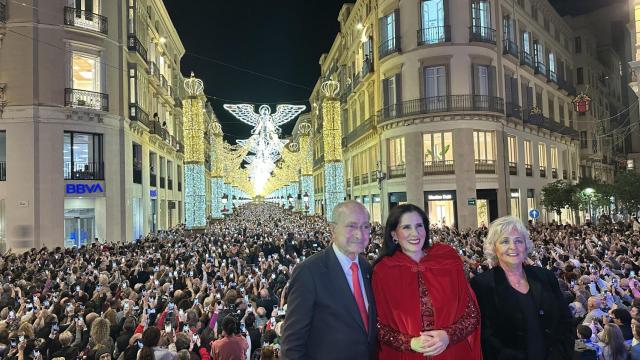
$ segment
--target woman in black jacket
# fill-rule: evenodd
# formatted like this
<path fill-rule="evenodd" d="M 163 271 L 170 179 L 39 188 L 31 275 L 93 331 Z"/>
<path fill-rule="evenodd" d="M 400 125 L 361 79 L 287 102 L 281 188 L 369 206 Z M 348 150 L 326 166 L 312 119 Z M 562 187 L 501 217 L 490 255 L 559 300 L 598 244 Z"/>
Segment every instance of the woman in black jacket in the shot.
<path fill-rule="evenodd" d="M 571 325 L 571 318 L 568 305 L 560 290 L 557 279 L 552 272 L 541 267 L 525 265 L 525 261 L 533 246 L 527 230 L 520 220 L 514 217 L 508 216 L 495 220 L 491 225 L 484 243 L 484 254 L 492 265 L 491 269 L 473 278 L 470 284 L 475 292 L 481 312 L 481 332 L 483 355 L 485 359 L 500 360 L 551 360 L 572 359 L 574 344 L 575 330 Z"/>

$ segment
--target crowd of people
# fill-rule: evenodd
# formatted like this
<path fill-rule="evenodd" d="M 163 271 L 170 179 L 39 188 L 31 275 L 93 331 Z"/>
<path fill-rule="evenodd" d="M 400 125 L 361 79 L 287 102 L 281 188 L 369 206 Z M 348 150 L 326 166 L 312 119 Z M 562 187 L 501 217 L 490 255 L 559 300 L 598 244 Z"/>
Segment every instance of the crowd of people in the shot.
<path fill-rule="evenodd" d="M 521 263 L 553 273 L 558 296 L 567 304 L 568 322 L 550 334 L 566 341 L 539 353 L 499 352 L 506 347 L 483 319 L 496 319 L 508 336 L 519 324 L 506 324 L 504 315 L 484 313 L 492 300 L 484 292 L 496 284 L 486 281 L 503 255 L 492 255 L 485 245 L 490 237 L 499 249 L 501 236 L 484 227 L 467 232 L 445 227 L 428 227 L 425 214 L 418 208 L 404 208 L 392 225 L 369 224 L 368 214 L 359 224 L 345 224 L 342 230 L 318 216 L 306 216 L 269 204 L 249 203 L 222 220 L 214 220 L 202 231 L 190 231 L 181 226 L 145 237 L 134 243 L 94 244 L 79 248 L 34 249 L 17 255 L 10 250 L 0 258 L 0 358 L 9 359 L 232 359 L 315 358 L 307 352 L 296 352 L 297 341 L 308 347 L 313 341 L 301 335 L 325 338 L 319 345 L 340 354 L 323 358 L 345 358 L 349 350 L 336 345 L 341 343 L 336 334 L 314 325 L 314 321 L 326 322 L 344 315 L 334 311 L 331 303 L 346 304 L 328 286 L 321 298 L 312 285 L 318 276 L 336 284 L 331 272 L 305 271 L 301 263 L 314 265 L 336 244 L 336 234 L 349 240 L 355 231 L 368 234 L 362 250 L 359 276 L 350 277 L 348 259 L 332 258 L 342 266 L 352 292 L 357 288 L 353 309 L 366 336 L 363 348 L 371 345 L 380 349 L 380 358 L 399 358 L 397 354 L 404 352 L 430 356 L 434 359 L 460 358 L 470 348 L 472 358 L 481 358 L 474 345 L 489 359 L 566 358 L 549 356 L 576 338 L 569 352 L 609 360 L 640 358 L 640 292 L 640 232 L 634 230 L 634 221 L 581 226 L 553 224 L 529 224 L 524 230 L 532 243 L 524 243 L 524 235 L 505 236 L 516 249 L 521 239 L 526 249 L 516 254 Z M 387 274 L 397 266 L 404 266 L 415 275 L 409 283 L 395 283 L 414 297 L 419 310 L 435 307 L 435 315 L 425 316 L 419 312 L 401 315 L 422 320 L 414 327 L 387 309 L 400 299 L 383 290 L 395 279 Z M 504 276 L 514 289 L 537 291 L 536 273 L 514 273 L 503 262 Z M 544 321 L 531 344 L 549 343 Z M 454 308 L 444 321 L 439 306 Z M 543 320 L 554 317 L 552 308 L 545 309 Z M 496 356 L 487 356 L 492 343 Z M 450 307 L 452 293 L 458 301 Z M 468 346 L 454 346 L 467 340 Z"/>

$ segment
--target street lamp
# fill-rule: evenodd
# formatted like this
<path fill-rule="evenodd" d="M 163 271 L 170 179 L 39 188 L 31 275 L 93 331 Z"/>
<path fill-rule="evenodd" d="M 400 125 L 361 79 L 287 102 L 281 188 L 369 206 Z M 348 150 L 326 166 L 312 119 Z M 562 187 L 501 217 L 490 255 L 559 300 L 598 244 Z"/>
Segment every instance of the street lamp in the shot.
<path fill-rule="evenodd" d="M 592 196 L 595 191 L 593 188 L 585 188 L 584 191 L 585 193 L 588 197 L 588 206 L 589 218 L 592 223 L 594 223 L 593 219 L 592 206 Z"/>
<path fill-rule="evenodd" d="M 288 206 L 291 211 L 293 207 L 292 203 L 293 199 L 293 196 L 290 194 L 288 194 L 287 199 L 289 205 Z"/>
<path fill-rule="evenodd" d="M 379 189 L 382 190 L 382 183 L 385 178 L 386 180 L 386 173 L 384 173 L 381 169 L 381 161 L 377 161 L 375 173 L 375 176 L 378 183 Z"/>
<path fill-rule="evenodd" d="M 233 195 L 231 201 L 231 205 L 232 209 L 236 210 L 235 209 L 235 202 L 237 199 L 236 195 Z"/>

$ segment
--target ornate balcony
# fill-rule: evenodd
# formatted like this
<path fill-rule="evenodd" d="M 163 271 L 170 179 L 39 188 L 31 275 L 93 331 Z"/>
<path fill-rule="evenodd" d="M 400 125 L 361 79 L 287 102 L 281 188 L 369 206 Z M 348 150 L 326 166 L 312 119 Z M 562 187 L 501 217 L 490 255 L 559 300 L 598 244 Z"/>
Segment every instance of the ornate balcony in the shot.
<path fill-rule="evenodd" d="M 470 26 L 470 42 L 482 42 L 496 45 L 496 30 L 492 28 L 479 26 Z"/>
<path fill-rule="evenodd" d="M 546 77 L 547 75 L 546 66 L 543 62 L 537 61 L 536 60 L 534 70 L 534 74 L 538 74 Z"/>
<path fill-rule="evenodd" d="M 400 52 L 400 37 L 396 36 L 398 37 L 393 37 L 381 43 L 379 47 L 379 58 L 381 59 L 393 53 Z"/>
<path fill-rule="evenodd" d="M 423 175 L 445 175 L 454 174 L 455 171 L 454 166 L 454 160 L 428 160 L 424 162 Z"/>
<path fill-rule="evenodd" d="M 558 78 L 556 72 L 551 70 L 552 69 L 548 69 L 547 72 L 547 81 L 549 82 L 558 83 Z"/>
<path fill-rule="evenodd" d="M 142 58 L 145 63 L 147 60 L 147 51 L 142 44 L 135 34 L 129 34 L 128 37 L 128 50 L 137 52 Z"/>
<path fill-rule="evenodd" d="M 390 179 L 393 178 L 398 178 L 405 177 L 406 175 L 406 166 L 405 164 L 401 164 L 399 165 L 395 165 L 389 166 L 388 171 L 388 175 Z"/>
<path fill-rule="evenodd" d="M 482 111 L 500 113 L 504 113 L 504 106 L 503 99 L 499 97 L 482 95 L 445 95 L 441 96 L 410 100 L 382 108 L 378 113 L 378 117 L 382 123 L 391 119 L 423 114 L 435 113 L 452 112 Z"/>
<path fill-rule="evenodd" d="M 151 75 L 151 78 L 155 79 L 158 83 L 161 83 L 161 76 L 160 71 L 155 61 L 150 60 L 152 61 L 149 61 L 149 75 Z"/>
<path fill-rule="evenodd" d="M 108 21 L 107 17 L 87 11 L 70 7 L 64 7 L 64 25 L 73 26 L 95 31 L 107 35 L 108 33 Z"/>
<path fill-rule="evenodd" d="M 437 26 L 429 27 L 417 30 L 418 45 L 429 45 L 441 43 L 450 42 L 451 40 L 450 29 L 450 25 L 445 25 L 443 26 Z"/>
<path fill-rule="evenodd" d="M 368 74 L 373 72 L 374 68 L 373 61 L 369 55 L 366 55 L 363 61 L 361 73 L 362 78 L 366 77 Z"/>
<path fill-rule="evenodd" d="M 367 174 L 361 174 L 361 184 L 368 184 L 369 182 L 369 175 Z"/>
<path fill-rule="evenodd" d="M 475 159 L 475 173 L 478 174 L 495 174 L 496 169 L 495 168 L 495 160 L 489 160 Z"/>
<path fill-rule="evenodd" d="M 518 46 L 515 42 L 507 39 L 506 38 L 503 42 L 503 54 L 506 55 L 510 55 L 514 57 L 515 59 L 519 59 L 519 55 Z"/>
<path fill-rule="evenodd" d="M 554 179 L 558 179 L 558 172 L 557 168 L 552 168 L 551 170 L 553 180 Z"/>
<path fill-rule="evenodd" d="M 80 162 L 72 161 L 70 162 L 64 162 L 64 180 L 104 180 L 104 162 Z"/>
<path fill-rule="evenodd" d="M 510 102 L 507 102 L 505 107 L 506 111 L 506 115 L 507 117 L 516 118 L 522 120 L 522 110 L 520 106 L 518 104 Z"/>
<path fill-rule="evenodd" d="M 129 104 L 129 116 L 130 120 L 139 122 L 146 126 L 149 129 L 151 129 L 152 125 L 149 119 L 149 115 L 144 111 L 136 104 Z"/>
<path fill-rule="evenodd" d="M 354 186 L 359 186 L 360 184 L 360 176 L 356 175 L 355 174 L 353 180 Z"/>
<path fill-rule="evenodd" d="M 68 88 L 65 88 L 65 106 L 76 108 L 86 108 L 108 112 L 109 110 L 109 98 L 108 94 L 84 90 Z"/>
<path fill-rule="evenodd" d="M 529 68 L 534 69 L 534 63 L 532 55 L 528 52 L 524 50 L 523 49 L 520 53 L 520 63 L 521 65 L 531 67 Z"/>
<path fill-rule="evenodd" d="M 347 134 L 344 138 L 344 147 L 352 143 L 376 127 L 377 122 L 377 118 L 375 115 L 370 117 L 360 124 L 352 131 Z"/>

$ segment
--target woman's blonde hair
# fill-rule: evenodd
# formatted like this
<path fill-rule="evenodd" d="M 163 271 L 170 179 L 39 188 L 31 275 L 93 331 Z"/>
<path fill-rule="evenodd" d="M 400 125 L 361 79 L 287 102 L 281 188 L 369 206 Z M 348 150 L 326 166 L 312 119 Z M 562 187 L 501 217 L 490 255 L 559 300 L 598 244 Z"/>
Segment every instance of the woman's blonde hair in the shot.
<path fill-rule="evenodd" d="M 612 356 L 611 360 L 622 360 L 626 359 L 627 351 L 625 345 L 625 341 L 622 333 L 620 328 L 615 324 L 609 323 L 604 326 L 603 333 L 603 342 L 610 350 Z"/>
<path fill-rule="evenodd" d="M 491 266 L 498 266 L 498 260 L 495 253 L 496 243 L 501 239 L 505 237 L 507 233 L 514 229 L 517 230 L 520 235 L 525 241 L 527 257 L 534 247 L 529 235 L 528 231 L 520 219 L 512 216 L 504 216 L 495 220 L 490 224 L 488 233 L 483 244 L 483 249 L 485 257 L 489 262 Z"/>
<path fill-rule="evenodd" d="M 104 318 L 98 317 L 93 322 L 91 326 L 90 336 L 94 341 L 94 343 L 99 344 L 103 344 L 107 343 L 110 335 L 110 325 L 108 320 Z"/>
<path fill-rule="evenodd" d="M 116 309 L 110 308 L 104 313 L 103 317 L 109 321 L 110 322 L 110 326 L 116 326 L 117 324 L 117 314 L 115 310 Z"/>
<path fill-rule="evenodd" d="M 74 336 L 70 331 L 66 330 L 59 335 L 58 340 L 62 346 L 70 346 L 74 339 Z"/>
<path fill-rule="evenodd" d="M 33 339 L 35 336 L 33 325 L 27 322 L 23 322 L 19 327 L 18 330 L 23 332 L 25 337 L 29 339 Z"/>

